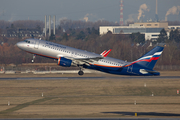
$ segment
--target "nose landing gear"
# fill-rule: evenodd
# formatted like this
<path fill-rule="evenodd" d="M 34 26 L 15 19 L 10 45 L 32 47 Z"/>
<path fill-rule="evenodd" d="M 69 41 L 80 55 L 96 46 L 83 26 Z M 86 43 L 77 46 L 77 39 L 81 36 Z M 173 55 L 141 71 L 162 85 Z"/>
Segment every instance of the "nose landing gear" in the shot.
<path fill-rule="evenodd" d="M 34 63 L 34 60 L 36 56 L 37 55 L 33 54 L 33 58 L 31 62 Z"/>

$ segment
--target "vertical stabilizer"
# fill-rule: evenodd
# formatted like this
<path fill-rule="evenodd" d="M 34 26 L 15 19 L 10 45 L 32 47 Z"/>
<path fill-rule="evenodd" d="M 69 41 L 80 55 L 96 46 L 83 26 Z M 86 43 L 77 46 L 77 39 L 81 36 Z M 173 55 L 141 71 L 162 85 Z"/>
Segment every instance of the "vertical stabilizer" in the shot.
<path fill-rule="evenodd" d="M 132 63 L 132 64 L 136 63 L 149 69 L 153 69 L 156 63 L 163 51 L 164 47 L 158 46 L 157 46 L 150 51 L 141 57 L 137 60 L 133 62 Z"/>

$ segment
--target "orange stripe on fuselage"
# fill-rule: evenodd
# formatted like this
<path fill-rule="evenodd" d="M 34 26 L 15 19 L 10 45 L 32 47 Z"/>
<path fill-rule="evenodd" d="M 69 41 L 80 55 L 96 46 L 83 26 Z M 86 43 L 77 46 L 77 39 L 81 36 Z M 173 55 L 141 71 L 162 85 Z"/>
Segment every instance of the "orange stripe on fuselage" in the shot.
<path fill-rule="evenodd" d="M 121 66 L 110 66 L 106 65 L 94 64 L 88 63 L 91 65 L 99 66 L 104 67 L 115 67 L 113 68 L 123 67 Z"/>
<path fill-rule="evenodd" d="M 58 65 L 60 65 L 61 56 L 60 58 L 59 56 L 58 61 Z"/>

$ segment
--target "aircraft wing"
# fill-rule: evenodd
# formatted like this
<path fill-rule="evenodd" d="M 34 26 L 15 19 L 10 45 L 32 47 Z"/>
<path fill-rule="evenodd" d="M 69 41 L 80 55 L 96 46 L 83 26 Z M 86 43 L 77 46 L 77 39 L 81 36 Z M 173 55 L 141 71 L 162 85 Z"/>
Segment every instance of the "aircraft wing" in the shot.
<path fill-rule="evenodd" d="M 65 57 L 64 55 L 65 58 L 70 59 L 72 60 L 74 64 L 81 65 L 85 64 L 88 65 L 89 65 L 89 63 L 97 62 L 98 60 L 103 59 L 104 59 L 104 57 L 100 57 L 86 58 L 79 58 Z"/>
<path fill-rule="evenodd" d="M 104 57 L 96 57 L 92 58 L 75 58 L 74 60 L 88 63 L 97 61 L 101 59 L 104 59 Z"/>
<path fill-rule="evenodd" d="M 79 65 L 83 65 L 84 64 L 89 65 L 89 63 L 91 63 L 99 61 L 101 59 L 103 59 L 110 53 L 111 49 L 107 51 L 106 50 L 104 51 L 100 54 L 102 56 L 98 57 L 86 58 L 78 58 L 68 57 L 64 56 L 65 58 L 70 59 L 72 60 L 74 64 Z"/>

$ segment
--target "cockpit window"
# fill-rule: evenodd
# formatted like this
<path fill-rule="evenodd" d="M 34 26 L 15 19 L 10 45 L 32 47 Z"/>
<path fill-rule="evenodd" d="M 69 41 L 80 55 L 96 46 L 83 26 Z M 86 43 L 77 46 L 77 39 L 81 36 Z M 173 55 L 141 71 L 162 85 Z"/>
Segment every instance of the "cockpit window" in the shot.
<path fill-rule="evenodd" d="M 29 43 L 31 42 L 27 40 L 23 40 L 27 43 Z"/>

